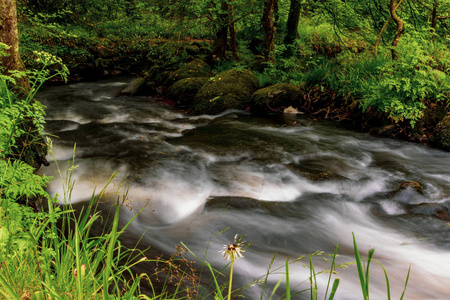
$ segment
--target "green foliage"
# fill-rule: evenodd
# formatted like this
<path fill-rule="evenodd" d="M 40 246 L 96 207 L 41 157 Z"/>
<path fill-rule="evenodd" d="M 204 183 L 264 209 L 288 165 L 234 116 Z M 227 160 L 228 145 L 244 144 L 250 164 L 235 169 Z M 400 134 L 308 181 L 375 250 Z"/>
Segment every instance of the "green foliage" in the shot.
<path fill-rule="evenodd" d="M 399 48 L 401 55 L 398 60 L 379 58 L 368 59 L 355 65 L 351 68 L 347 68 L 347 73 L 340 78 L 356 97 L 361 97 L 360 104 L 363 110 L 373 107 L 386 114 L 395 121 L 408 120 L 412 127 L 423 115 L 423 111 L 426 106 L 424 101 L 448 101 L 450 78 L 445 72 L 448 68 L 448 56 L 442 56 L 443 50 L 435 48 L 434 44 L 428 40 L 426 34 L 406 34 Z"/>
<path fill-rule="evenodd" d="M 387 292 L 386 290 L 387 299 L 390 300 L 391 298 L 390 293 L 390 289 L 389 278 L 385 269 L 381 264 L 373 259 L 375 251 L 374 249 L 369 249 L 366 265 L 360 255 L 356 240 L 354 233 L 353 234 L 353 245 L 356 262 L 360 284 L 364 300 L 369 300 L 369 269 L 371 262 L 375 262 L 381 267 L 383 271 L 385 276 L 386 284 Z M 402 300 L 404 296 L 408 282 L 410 273 L 410 268 L 409 268 L 406 279 L 403 291 L 400 300 Z"/>

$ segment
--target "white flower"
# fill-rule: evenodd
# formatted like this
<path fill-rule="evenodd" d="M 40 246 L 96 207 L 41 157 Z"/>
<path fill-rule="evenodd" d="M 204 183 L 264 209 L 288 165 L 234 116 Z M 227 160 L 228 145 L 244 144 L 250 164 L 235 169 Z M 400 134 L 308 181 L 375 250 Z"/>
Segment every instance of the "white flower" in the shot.
<path fill-rule="evenodd" d="M 220 251 L 223 255 L 224 259 L 226 260 L 230 259 L 232 262 L 236 260 L 241 257 L 244 258 L 243 254 L 241 253 L 246 251 L 241 248 L 244 247 L 244 242 L 239 242 L 237 238 L 238 238 L 238 234 L 236 234 L 234 238 L 234 239 L 233 243 L 228 245 L 224 245 L 224 250 Z"/>

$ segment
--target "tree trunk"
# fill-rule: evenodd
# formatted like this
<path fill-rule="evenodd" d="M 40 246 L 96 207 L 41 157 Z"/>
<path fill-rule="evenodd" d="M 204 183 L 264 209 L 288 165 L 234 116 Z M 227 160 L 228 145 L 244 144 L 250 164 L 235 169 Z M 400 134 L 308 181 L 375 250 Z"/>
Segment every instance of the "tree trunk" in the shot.
<path fill-rule="evenodd" d="M 214 48 L 212 54 L 214 59 L 221 59 L 225 58 L 226 50 L 227 46 L 228 28 L 228 22 L 229 18 L 228 13 L 228 5 L 226 1 L 223 1 L 221 5 L 221 12 L 219 16 L 219 26 L 218 30 L 216 34 Z"/>
<path fill-rule="evenodd" d="M 274 19 L 273 21 L 275 2 L 277 0 L 266 0 L 264 3 L 264 8 L 262 20 L 262 24 L 264 32 L 264 57 L 266 61 L 273 60 L 273 53 L 275 46 L 275 36 L 276 28 L 274 25 Z"/>
<path fill-rule="evenodd" d="M 228 8 L 228 26 L 230 34 L 230 47 L 233 54 L 233 58 L 237 61 L 239 61 L 238 49 L 237 45 L 236 34 L 235 26 L 234 25 L 235 23 L 233 19 L 233 5 L 229 3 Z M 232 0 L 229 1 L 232 2 Z"/>
<path fill-rule="evenodd" d="M 299 20 L 301 9 L 301 1 L 299 0 L 291 0 L 290 6 L 287 23 L 286 27 L 287 31 L 284 41 L 285 44 L 289 45 L 293 44 L 295 40 L 299 38 L 298 30 Z"/>
<path fill-rule="evenodd" d="M 403 35 L 404 31 L 404 23 L 402 19 L 397 15 L 397 10 L 398 6 L 396 0 L 391 0 L 390 3 L 390 13 L 392 18 L 395 22 L 397 26 L 395 35 L 392 42 L 392 46 L 393 48 L 391 49 L 392 57 L 393 60 L 397 60 L 398 56 L 397 52 L 395 48 L 397 47 L 401 37 Z"/>
<path fill-rule="evenodd" d="M 5 44 L 10 47 L 7 51 L 8 56 L 0 57 L 0 64 L 2 68 L 2 73 L 6 75 L 10 75 L 10 72 L 14 70 L 23 71 L 25 70 L 23 63 L 20 58 L 19 49 L 19 45 L 18 28 L 17 19 L 16 0 L 0 0 L 0 42 Z M 23 77 L 17 80 L 17 87 L 21 89 L 25 93 L 29 92 L 30 86 L 28 80 L 24 75 Z"/>
<path fill-rule="evenodd" d="M 437 0 L 435 0 L 433 5 L 432 14 L 432 20 L 431 29 L 432 27 L 435 31 L 437 24 L 438 17 L 437 14 L 437 10 L 438 4 Z"/>

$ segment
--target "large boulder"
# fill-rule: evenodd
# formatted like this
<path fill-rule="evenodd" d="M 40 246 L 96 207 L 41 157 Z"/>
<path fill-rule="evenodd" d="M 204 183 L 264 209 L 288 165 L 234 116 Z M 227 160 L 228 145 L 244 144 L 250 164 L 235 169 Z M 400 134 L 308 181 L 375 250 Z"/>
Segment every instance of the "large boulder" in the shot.
<path fill-rule="evenodd" d="M 436 131 L 435 142 L 438 147 L 445 150 L 450 151 L 450 116 L 447 116 L 438 123 L 436 127 Z"/>
<path fill-rule="evenodd" d="M 301 90 L 299 86 L 294 84 L 284 83 L 280 83 L 282 84 L 277 84 L 257 90 L 251 97 L 251 102 L 250 109 L 252 113 L 259 114 L 266 114 L 276 112 L 283 112 L 285 108 L 291 106 L 297 109 L 301 106 Z"/>
<path fill-rule="evenodd" d="M 194 60 L 174 71 L 170 73 L 167 79 L 165 80 L 164 85 L 168 87 L 181 79 L 199 77 L 207 77 L 210 72 L 210 67 L 207 63 L 200 59 L 194 59 Z"/>
<path fill-rule="evenodd" d="M 252 94 L 259 88 L 259 82 L 256 76 L 251 71 L 244 69 L 232 69 L 221 73 L 212 78 L 199 90 L 194 99 L 194 103 L 189 110 L 189 114 L 193 115 L 206 114 L 217 114 L 228 109 L 246 109 L 249 105 Z"/>
<path fill-rule="evenodd" d="M 188 105 L 193 102 L 194 97 L 200 89 L 209 79 L 209 77 L 195 77 L 193 78 L 188 78 L 182 79 L 174 83 L 168 90 L 168 94 L 171 99 L 177 102 L 178 105 Z"/>

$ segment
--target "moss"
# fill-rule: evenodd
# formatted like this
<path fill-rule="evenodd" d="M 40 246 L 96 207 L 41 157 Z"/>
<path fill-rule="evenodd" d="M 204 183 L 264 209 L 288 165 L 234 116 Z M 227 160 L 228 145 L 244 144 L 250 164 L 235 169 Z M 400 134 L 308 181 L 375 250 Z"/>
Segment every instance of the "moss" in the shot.
<path fill-rule="evenodd" d="M 168 94 L 171 99 L 176 101 L 179 103 L 188 104 L 193 101 L 194 97 L 202 86 L 209 80 L 209 77 L 196 77 L 194 78 L 188 78 L 182 79 L 173 84 L 168 90 Z"/>
<path fill-rule="evenodd" d="M 228 109 L 246 109 L 250 103 L 251 95 L 259 88 L 259 82 L 256 76 L 249 70 L 232 69 L 221 73 L 210 79 L 198 92 L 195 97 L 193 106 L 190 108 L 189 113 L 194 115 L 203 114 L 216 114 L 224 111 Z"/>
<path fill-rule="evenodd" d="M 438 123 L 436 127 L 436 136 L 435 141 L 437 146 L 442 149 L 449 151 L 450 151 L 450 116 L 447 116 Z"/>
<path fill-rule="evenodd" d="M 287 84 L 283 83 L 281 84 L 277 84 L 264 88 L 258 90 L 252 95 L 251 102 L 251 112 L 258 114 L 267 114 L 273 112 L 283 112 L 284 108 L 291 106 L 298 109 L 301 103 L 301 91 L 300 87 L 294 84 Z"/>
<path fill-rule="evenodd" d="M 396 189 L 396 193 L 397 192 L 401 190 L 404 190 L 408 188 L 411 188 L 417 192 L 421 194 L 423 194 L 422 186 L 421 186 L 419 182 L 415 181 L 407 181 L 403 183 Z"/>
<path fill-rule="evenodd" d="M 199 77 L 206 77 L 209 75 L 210 69 L 209 65 L 201 59 L 195 59 L 189 63 L 170 73 L 169 76 L 164 83 L 165 86 L 170 86 L 181 79 Z"/>

